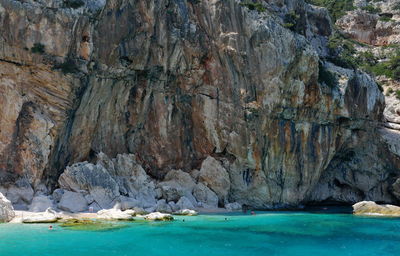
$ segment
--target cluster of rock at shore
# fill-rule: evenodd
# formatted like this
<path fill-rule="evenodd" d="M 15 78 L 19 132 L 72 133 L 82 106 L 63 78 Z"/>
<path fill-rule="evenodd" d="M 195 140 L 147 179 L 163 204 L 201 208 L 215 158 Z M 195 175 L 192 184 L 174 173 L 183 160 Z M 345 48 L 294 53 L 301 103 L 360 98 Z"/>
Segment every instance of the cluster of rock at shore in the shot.
<path fill-rule="evenodd" d="M 355 215 L 376 216 L 388 216 L 399 217 L 400 215 L 400 207 L 398 206 L 387 204 L 384 205 L 380 205 L 372 201 L 363 201 L 353 205 L 353 212 Z"/>
<path fill-rule="evenodd" d="M 156 212 L 149 213 L 140 208 L 131 209 L 122 211 L 122 210 L 116 208 L 99 210 L 97 213 L 82 213 L 76 214 L 65 212 L 58 212 L 50 208 L 49 208 L 42 212 L 14 211 L 11 202 L 0 193 L 0 222 L 25 223 L 44 223 L 67 222 L 73 220 L 81 221 L 83 220 L 92 219 L 112 221 L 129 221 L 134 220 L 134 217 L 138 217 L 150 221 L 169 221 L 173 220 L 172 214 Z M 177 215 L 182 215 L 191 216 L 198 215 L 196 211 L 188 209 L 184 209 L 174 213 Z"/>
<path fill-rule="evenodd" d="M 243 206 L 236 202 L 229 202 L 228 197 L 230 186 L 229 175 L 220 162 L 210 156 L 204 160 L 200 170 L 194 170 L 189 173 L 178 170 L 170 170 L 162 181 L 153 180 L 135 160 L 135 155 L 127 154 L 118 155 L 115 159 L 110 159 L 105 154 L 99 153 L 95 164 L 86 162 L 75 164 L 66 168 L 59 178 L 59 188 L 54 190 L 50 195 L 44 191 L 40 191 L 34 194 L 33 190 L 13 187 L 5 191 L 5 196 L 11 200 L 4 199 L 9 205 L 13 204 L 17 210 L 41 213 L 32 215 L 33 220 L 38 219 L 43 222 L 43 218 L 53 221 L 58 218 L 56 212 L 48 209 L 71 213 L 88 212 L 97 212 L 97 218 L 104 219 L 121 219 L 127 219 L 132 218 L 132 211 L 139 214 L 157 212 L 190 215 L 195 214 L 195 208 L 204 211 L 214 211 L 223 206 L 227 210 L 240 210 Z M 7 217 L 4 221 L 9 221 L 13 217 Z"/>

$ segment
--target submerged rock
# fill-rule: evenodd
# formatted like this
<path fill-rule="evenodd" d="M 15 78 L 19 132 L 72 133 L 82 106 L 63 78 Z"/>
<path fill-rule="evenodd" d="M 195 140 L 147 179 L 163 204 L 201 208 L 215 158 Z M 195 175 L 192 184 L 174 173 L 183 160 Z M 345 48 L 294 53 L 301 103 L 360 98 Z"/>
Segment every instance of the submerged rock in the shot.
<path fill-rule="evenodd" d="M 400 216 L 400 207 L 392 205 L 387 204 L 385 205 L 379 205 L 372 201 L 363 201 L 353 205 L 353 213 L 356 215 L 366 215 L 387 216 Z"/>
<path fill-rule="evenodd" d="M 15 213 L 12 205 L 10 201 L 1 193 L 0 194 L 0 222 L 8 222 L 12 220 L 15 216 Z"/>
<path fill-rule="evenodd" d="M 108 222 L 94 220 L 84 219 L 69 219 L 60 225 L 61 227 L 73 230 L 82 231 L 106 231 L 118 229 L 122 228 L 127 227 L 127 225 Z"/>
<path fill-rule="evenodd" d="M 173 219 L 172 215 L 168 214 L 166 214 L 158 212 L 154 212 L 144 216 L 145 221 L 146 220 L 159 221 L 172 221 Z"/>

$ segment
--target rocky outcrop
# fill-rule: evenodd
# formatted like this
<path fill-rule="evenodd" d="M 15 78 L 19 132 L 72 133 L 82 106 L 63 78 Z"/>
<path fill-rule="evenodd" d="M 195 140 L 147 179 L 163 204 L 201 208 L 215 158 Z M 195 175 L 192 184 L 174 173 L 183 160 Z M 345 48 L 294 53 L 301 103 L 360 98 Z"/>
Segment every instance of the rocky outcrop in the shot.
<path fill-rule="evenodd" d="M 400 160 L 390 154 L 381 156 L 365 150 L 372 139 L 373 152 L 390 152 L 377 135 L 383 120 L 384 99 L 375 82 L 365 73 L 337 67 L 323 59 L 328 53 L 326 45 L 333 28 L 325 9 L 310 6 L 303 1 L 261 1 L 266 11 L 252 10 L 236 0 L 194 1 L 170 1 L 168 6 L 153 0 L 115 1 L 88 3 L 77 9 L 67 8 L 55 0 L 47 3 L 0 0 L 0 114 L 0 186 L 17 204 L 30 205 L 33 196 L 19 195 L 11 189 L 17 180 L 21 180 L 36 193 L 45 184 L 50 192 L 59 187 L 66 192 L 53 194 L 60 207 L 72 210 L 112 208 L 116 203 L 142 207 L 147 210 L 162 209 L 176 211 L 178 207 L 221 206 L 234 202 L 259 208 L 294 207 L 304 203 L 338 198 L 338 188 L 344 201 L 367 197 L 394 200 L 388 189 L 389 178 L 398 174 L 396 167 Z M 74 209 L 66 202 L 71 193 L 78 193 L 82 207 Z M 359 173 L 357 180 L 339 180 L 343 173 Z M 358 198 L 353 196 L 354 190 L 362 189 Z M 349 161 L 341 163 L 343 156 L 350 157 Z M 333 189 L 326 184 L 340 184 Z"/>
<path fill-rule="evenodd" d="M 146 220 L 155 221 L 172 221 L 173 219 L 173 217 L 169 214 L 164 214 L 159 212 L 155 212 L 144 216 L 145 221 Z"/>
<path fill-rule="evenodd" d="M 97 218 L 101 219 L 110 220 L 125 220 L 125 221 L 134 219 L 133 218 L 132 213 L 134 214 L 134 210 L 133 212 L 127 211 L 122 211 L 118 209 L 110 209 L 106 210 L 102 210 L 97 213 Z"/>
<path fill-rule="evenodd" d="M 76 192 L 66 191 L 65 191 L 61 197 L 58 203 L 58 208 L 61 210 L 69 212 L 80 212 L 87 211 L 88 209 L 88 203 L 84 196 L 81 194 Z"/>
<path fill-rule="evenodd" d="M 59 183 L 61 188 L 68 191 L 80 192 L 81 191 L 87 191 L 88 194 L 93 200 L 96 203 L 102 208 L 111 208 L 114 206 L 116 198 L 119 194 L 119 189 L 118 185 L 105 168 L 101 165 L 94 165 L 86 162 L 86 163 L 77 164 L 67 168 L 64 173 L 60 176 Z"/>
<path fill-rule="evenodd" d="M 42 195 L 38 195 L 40 196 L 35 196 L 32 200 L 32 202 L 30 206 L 29 207 L 29 211 L 32 212 L 44 212 L 46 209 L 54 207 L 53 206 L 53 202 L 49 197 Z"/>
<path fill-rule="evenodd" d="M 396 0 L 392 1 L 377 1 L 370 3 L 365 2 L 357 6 L 357 9 L 349 12 L 337 21 L 336 24 L 346 35 L 358 41 L 366 44 L 379 46 L 380 45 L 391 45 L 400 43 L 400 28 L 399 24 L 400 18 L 400 10 L 396 7 L 400 3 Z"/>
<path fill-rule="evenodd" d="M 47 210 L 43 212 L 31 213 L 22 217 L 22 223 L 54 223 L 58 221 L 61 217 L 59 217 L 55 211 L 50 208 L 47 209 Z"/>
<path fill-rule="evenodd" d="M 85 162 L 72 165 L 66 168 L 65 172 L 61 174 L 59 181 L 60 189 L 55 190 L 52 197 L 60 210 L 71 212 L 78 212 L 87 211 L 90 207 L 94 211 L 113 208 L 118 209 L 118 211 L 130 209 L 143 208 L 148 212 L 154 211 L 168 213 L 178 212 L 181 210 L 192 210 L 197 208 L 204 209 L 214 209 L 218 207 L 218 197 L 211 189 L 211 187 L 218 191 L 219 180 L 213 181 L 207 186 L 200 182 L 196 182 L 191 175 L 180 170 L 172 170 L 167 173 L 164 180 L 155 185 L 157 181 L 148 176 L 141 166 L 136 163 L 134 155 L 119 155 L 114 159 L 109 159 L 103 153 L 99 153 L 96 165 Z M 217 164 L 218 161 L 210 156 L 207 161 Z M 211 169 L 206 171 L 202 168 L 204 174 L 213 170 Z M 100 212 L 106 215 L 109 213 L 105 210 Z M 211 168 L 206 161 L 206 167 Z M 220 164 L 216 167 L 222 168 Z M 199 179 L 202 177 L 200 172 Z"/>
<path fill-rule="evenodd" d="M 228 195 L 230 188 L 230 180 L 229 175 L 225 168 L 221 164 L 220 162 L 215 159 L 211 157 L 207 157 L 203 162 L 200 171 L 199 175 L 198 180 L 207 186 L 214 191 L 218 198 L 221 203 L 223 204 L 227 201 Z"/>
<path fill-rule="evenodd" d="M 362 201 L 364 202 L 360 202 L 353 205 L 353 213 L 356 215 L 364 215 L 383 216 L 400 216 L 400 207 L 392 205 L 379 205 L 372 201 Z"/>
<path fill-rule="evenodd" d="M 1 193 L 0 194 L 0 222 L 7 222 L 13 219 L 15 215 L 13 207 L 10 201 Z"/>

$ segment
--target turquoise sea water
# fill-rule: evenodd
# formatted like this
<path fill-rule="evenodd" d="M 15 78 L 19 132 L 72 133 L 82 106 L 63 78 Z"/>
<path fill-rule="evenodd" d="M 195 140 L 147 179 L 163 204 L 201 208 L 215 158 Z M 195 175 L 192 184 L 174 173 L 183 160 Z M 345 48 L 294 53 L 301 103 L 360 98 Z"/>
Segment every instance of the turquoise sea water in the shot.
<path fill-rule="evenodd" d="M 229 215 L 204 215 L 193 217 L 178 217 L 172 222 L 131 222 L 126 228 L 109 231 L 77 231 L 67 230 L 55 224 L 54 230 L 48 230 L 48 225 L 0 224 L 0 256 L 19 255 L 68 255 L 77 256 L 81 255 L 112 256 L 134 255 L 197 256 L 248 256 L 299 255 L 303 256 L 312 255 L 340 255 L 381 256 L 400 255 L 400 218 L 377 218 L 357 217 L 350 214 L 280 213 L 259 213 L 255 216 L 239 214 Z"/>

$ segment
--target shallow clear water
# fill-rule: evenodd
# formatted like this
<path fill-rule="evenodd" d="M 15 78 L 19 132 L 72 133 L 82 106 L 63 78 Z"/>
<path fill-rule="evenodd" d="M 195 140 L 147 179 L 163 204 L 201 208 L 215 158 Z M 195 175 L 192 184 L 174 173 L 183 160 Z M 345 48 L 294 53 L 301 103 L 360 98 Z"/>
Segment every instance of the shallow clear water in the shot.
<path fill-rule="evenodd" d="M 347 214 L 280 213 L 259 213 L 255 216 L 238 214 L 234 215 L 205 215 L 193 217 L 177 217 L 175 222 L 131 222 L 126 228 L 110 231 L 77 231 L 67 230 L 55 225 L 54 230 L 48 230 L 48 225 L 0 224 L 0 255 L 71 255 L 75 256 L 84 255 L 108 256 L 115 255 L 152 255 L 178 256 L 182 255 L 201 256 L 210 256 L 219 255 L 223 256 L 248 255 L 254 256 L 291 255 L 321 255 L 325 256 L 336 255 L 385 256 L 400 255 L 400 219 L 390 218 L 376 218 L 358 217 Z"/>

